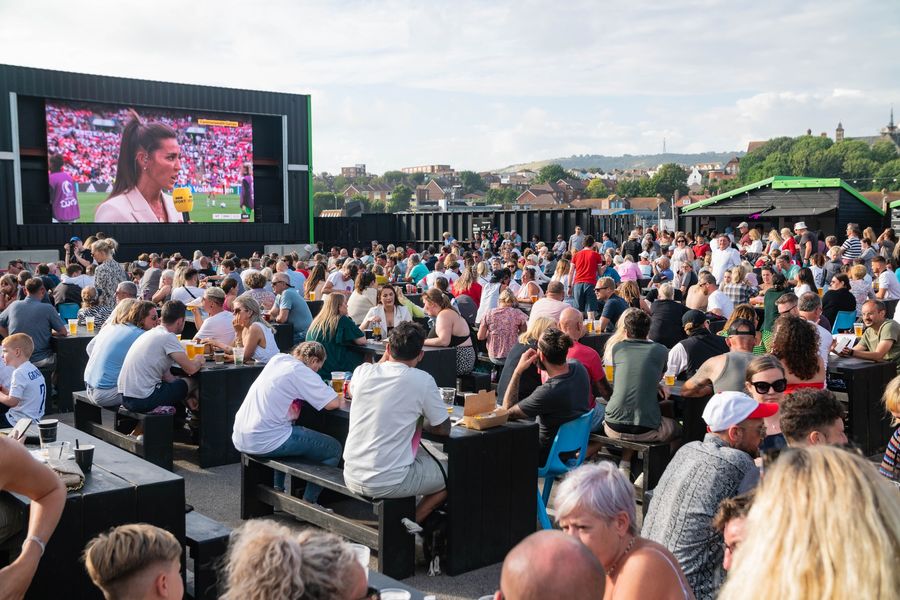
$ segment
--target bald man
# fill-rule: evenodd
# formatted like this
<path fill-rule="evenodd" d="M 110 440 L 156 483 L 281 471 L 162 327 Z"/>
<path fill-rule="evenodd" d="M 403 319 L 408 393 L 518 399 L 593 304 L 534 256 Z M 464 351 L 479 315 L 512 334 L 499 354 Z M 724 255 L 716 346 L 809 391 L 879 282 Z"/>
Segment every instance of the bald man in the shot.
<path fill-rule="evenodd" d="M 585 333 L 584 325 L 581 312 L 569 306 L 560 313 L 559 324 L 560 330 L 572 339 L 573 344 L 567 353 L 567 360 L 573 360 L 580 363 L 587 369 L 591 384 L 591 391 L 588 404 L 594 412 L 591 429 L 596 432 L 600 430 L 605 412 L 605 404 L 596 402 L 595 397 L 609 398 L 612 392 L 604 373 L 601 357 L 594 349 L 579 342 Z"/>
<path fill-rule="evenodd" d="M 532 306 L 529 316 L 528 322 L 529 326 L 538 318 L 544 317 L 549 318 L 557 323 L 561 314 L 565 309 L 570 308 L 570 305 L 564 302 L 565 289 L 562 283 L 557 281 L 553 281 L 548 284 L 546 293 L 544 297 L 537 300 Z"/>
<path fill-rule="evenodd" d="M 601 600 L 605 591 L 605 573 L 599 561 L 580 541 L 557 530 L 545 530 L 530 535 L 511 550 L 504 560 L 501 574 L 500 591 L 495 593 L 495 600 L 540 600 L 551 598 L 570 600 Z"/>

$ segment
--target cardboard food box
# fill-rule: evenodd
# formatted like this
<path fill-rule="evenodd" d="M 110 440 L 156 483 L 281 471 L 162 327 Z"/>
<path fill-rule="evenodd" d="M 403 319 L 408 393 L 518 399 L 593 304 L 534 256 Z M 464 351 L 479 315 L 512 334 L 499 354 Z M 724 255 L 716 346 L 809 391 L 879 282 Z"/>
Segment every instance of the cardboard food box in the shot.
<path fill-rule="evenodd" d="M 503 408 L 497 406 L 496 391 L 482 391 L 475 393 L 469 393 L 465 395 L 464 404 L 464 416 L 461 424 L 470 429 L 483 430 L 502 425 L 508 421 L 508 412 Z"/>

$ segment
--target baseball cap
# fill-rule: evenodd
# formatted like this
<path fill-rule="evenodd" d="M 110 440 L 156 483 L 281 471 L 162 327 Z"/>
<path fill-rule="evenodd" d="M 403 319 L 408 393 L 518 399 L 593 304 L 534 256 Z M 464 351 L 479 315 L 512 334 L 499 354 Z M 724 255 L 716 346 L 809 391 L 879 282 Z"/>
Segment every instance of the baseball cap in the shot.
<path fill-rule="evenodd" d="M 705 312 L 693 309 L 687 311 L 682 318 L 682 325 L 685 326 L 690 323 L 695 327 L 701 326 L 707 319 Z"/>
<path fill-rule="evenodd" d="M 727 336 L 742 335 L 755 335 L 756 331 L 755 324 L 749 320 L 737 318 L 733 321 L 727 332 Z"/>
<path fill-rule="evenodd" d="M 743 392 L 727 391 L 713 395 L 704 409 L 702 417 L 711 432 L 721 432 L 748 419 L 754 419 L 770 417 L 777 413 L 778 403 L 760 403 Z"/>
<path fill-rule="evenodd" d="M 643 251 L 638 255 L 642 258 L 649 258 L 650 254 L 648 252 L 644 251 Z"/>
<path fill-rule="evenodd" d="M 80 237 L 76 236 L 72 236 L 69 241 L 69 243 L 73 243 L 77 241 L 82 241 Z"/>
<path fill-rule="evenodd" d="M 741 222 L 738 226 L 738 228 L 749 228 L 749 226 L 747 222 Z"/>

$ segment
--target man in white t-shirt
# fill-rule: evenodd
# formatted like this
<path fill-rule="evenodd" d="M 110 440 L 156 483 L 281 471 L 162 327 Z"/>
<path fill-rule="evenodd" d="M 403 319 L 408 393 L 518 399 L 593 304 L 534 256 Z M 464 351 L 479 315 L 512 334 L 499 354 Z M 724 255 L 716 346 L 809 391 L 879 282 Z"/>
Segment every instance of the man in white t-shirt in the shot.
<path fill-rule="evenodd" d="M 354 269 L 351 269 L 351 261 L 346 259 L 341 268 L 330 274 L 326 279 L 326 285 L 323 289 L 323 293 L 329 293 L 333 291 L 347 295 L 351 294 L 354 288 Z"/>
<path fill-rule="evenodd" d="M 203 298 L 204 290 L 199 287 L 199 274 L 196 269 L 190 268 L 185 271 L 184 276 L 184 286 L 172 289 L 171 300 L 177 300 L 185 304 L 187 304 L 199 298 Z"/>
<path fill-rule="evenodd" d="M 27 418 L 37 421 L 44 416 L 46 387 L 43 375 L 29 360 L 34 349 L 32 338 L 25 333 L 16 333 L 9 336 L 2 341 L 3 362 L 14 369 L 11 374 L 9 388 L 0 385 L 0 427 L 14 427 L 20 418 Z"/>
<path fill-rule="evenodd" d="M 733 267 L 741 265 L 741 259 L 739 251 L 731 246 L 732 241 L 727 235 L 720 235 L 717 241 L 717 247 L 713 248 L 712 252 L 711 269 L 716 281 L 722 281 L 724 277 L 724 273 Z"/>
<path fill-rule="evenodd" d="M 220 287 L 210 287 L 205 290 L 199 305 L 195 301 L 190 307 L 194 315 L 195 323 L 202 322 L 193 340 L 211 340 L 230 345 L 234 340 L 236 335 L 233 323 L 233 315 L 229 312 L 224 310 L 225 293 Z M 200 306 L 209 316 L 204 319 L 200 316 Z"/>
<path fill-rule="evenodd" d="M 428 424 L 423 426 L 423 430 L 439 435 L 450 435 L 450 421 L 438 387 L 431 375 L 414 367 L 422 360 L 426 331 L 414 322 L 405 322 L 393 327 L 384 356 L 380 362 L 357 367 L 349 384 L 352 398 L 349 433 L 343 451 L 345 484 L 356 493 L 375 498 L 398 498 L 424 495 L 416 510 L 416 520 L 419 524 L 446 499 L 445 465 L 439 463 L 422 447 L 413 444 L 419 418 L 424 416 Z"/>
<path fill-rule="evenodd" d="M 299 457 L 306 461 L 337 467 L 341 457 L 341 445 L 337 440 L 328 435 L 291 423 L 300 415 L 301 400 L 316 410 L 332 410 L 340 407 L 341 399 L 329 384 L 325 383 L 317 373 L 326 359 L 325 348 L 317 342 L 305 342 L 298 345 L 290 355 L 281 353 L 271 359 L 253 383 L 235 417 L 232 439 L 235 448 L 240 452 L 267 458 L 286 457 Z M 317 485 L 307 484 L 303 499 L 316 504 L 321 488 Z M 275 472 L 274 487 L 284 490 L 284 473 Z"/>
<path fill-rule="evenodd" d="M 734 305 L 730 298 L 724 293 L 718 290 L 717 281 L 713 275 L 709 272 L 700 274 L 698 286 L 705 290 L 708 296 L 707 301 L 707 313 L 711 313 L 728 320 L 734 309 Z"/>
<path fill-rule="evenodd" d="M 878 290 L 875 294 L 877 299 L 884 301 L 900 299 L 900 283 L 895 273 L 888 268 L 885 260 L 882 256 L 877 256 L 872 259 L 872 271 L 876 275 L 878 283 Z"/>
<path fill-rule="evenodd" d="M 160 325 L 138 337 L 126 355 L 118 379 L 118 390 L 123 396 L 123 405 L 130 410 L 137 412 L 150 412 L 161 406 L 176 407 L 186 401 L 192 410 L 197 408 L 195 399 L 188 400 L 188 396 L 196 390 L 196 383 L 189 377 L 199 371 L 205 360 L 202 354 L 190 360 L 177 337 L 183 329 L 186 309 L 181 301 L 173 300 L 163 305 Z M 177 377 L 170 372 L 171 367 L 177 364 L 188 377 Z"/>

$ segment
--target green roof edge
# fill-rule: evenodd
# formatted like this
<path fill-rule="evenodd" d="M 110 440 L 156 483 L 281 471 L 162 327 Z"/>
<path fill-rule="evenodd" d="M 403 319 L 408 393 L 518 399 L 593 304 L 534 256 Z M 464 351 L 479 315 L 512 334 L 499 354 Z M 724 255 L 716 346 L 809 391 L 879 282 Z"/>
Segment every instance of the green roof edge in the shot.
<path fill-rule="evenodd" d="M 774 189 L 804 189 L 816 187 L 840 187 L 873 210 L 882 216 L 885 214 L 884 210 L 866 198 L 857 190 L 840 178 L 818 178 L 787 176 L 773 176 L 753 183 L 682 208 L 681 213 L 688 213 L 695 209 L 717 203 L 723 200 L 769 185 Z"/>

